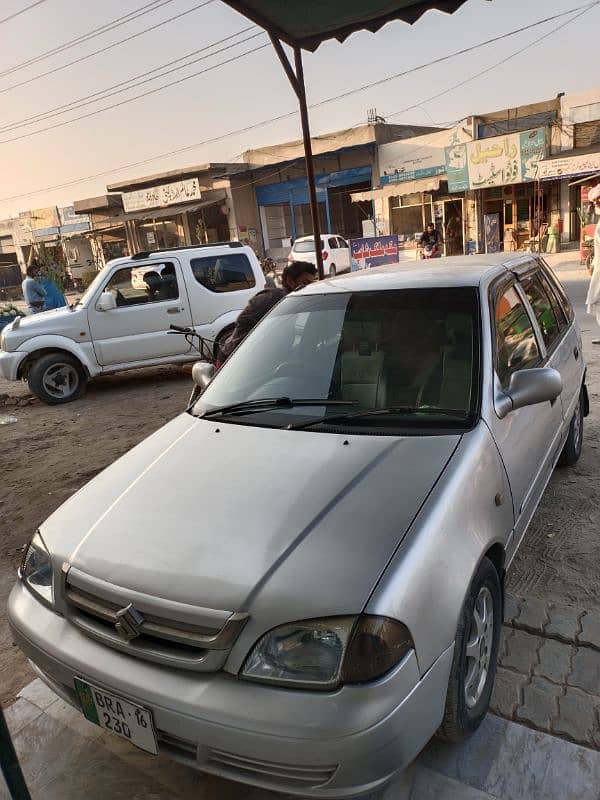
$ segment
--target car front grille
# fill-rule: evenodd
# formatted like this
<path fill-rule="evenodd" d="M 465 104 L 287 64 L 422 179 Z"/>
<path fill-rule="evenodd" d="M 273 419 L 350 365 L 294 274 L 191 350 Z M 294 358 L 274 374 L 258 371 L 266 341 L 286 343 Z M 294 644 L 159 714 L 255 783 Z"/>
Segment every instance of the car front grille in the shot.
<path fill-rule="evenodd" d="M 292 765 L 281 763 L 265 761 L 238 755 L 217 749 L 210 749 L 205 763 L 207 768 L 213 767 L 222 775 L 240 779 L 255 780 L 261 783 L 286 787 L 316 788 L 325 784 L 332 778 L 337 769 L 337 765 Z"/>
<path fill-rule="evenodd" d="M 130 635 L 124 635 L 119 630 L 122 612 L 131 605 L 127 602 L 127 591 L 119 587 L 114 587 L 114 597 L 107 599 L 105 590 L 101 594 L 89 590 L 92 580 L 87 576 L 81 581 L 81 573 L 70 569 L 63 572 L 63 593 L 68 619 L 89 636 L 117 649 L 137 657 L 177 667 L 202 671 L 216 671 L 222 668 L 233 644 L 248 619 L 248 614 L 232 613 L 226 616 L 221 628 L 196 624 L 163 616 L 150 611 L 136 600 L 139 621 Z"/>

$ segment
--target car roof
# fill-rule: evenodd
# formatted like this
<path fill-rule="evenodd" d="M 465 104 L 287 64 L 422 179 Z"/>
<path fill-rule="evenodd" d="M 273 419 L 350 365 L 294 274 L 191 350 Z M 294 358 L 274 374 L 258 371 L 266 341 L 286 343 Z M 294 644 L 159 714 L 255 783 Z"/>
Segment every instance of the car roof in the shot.
<path fill-rule="evenodd" d="M 483 283 L 489 283 L 493 278 L 516 268 L 535 257 L 531 254 L 510 255 L 505 253 L 494 254 L 446 257 L 435 259 L 402 262 L 398 264 L 372 268 L 330 278 L 311 284 L 304 289 L 302 293 L 345 292 L 374 291 L 408 288 L 417 288 L 477 286 Z"/>
<path fill-rule="evenodd" d="M 148 251 L 140 251 L 132 256 L 118 257 L 107 262 L 107 266 L 130 264 L 134 265 L 140 261 L 139 266 L 143 266 L 144 261 L 161 259 L 165 257 L 179 256 L 187 253 L 191 257 L 196 250 L 200 255 L 208 256 L 212 252 L 216 251 L 220 254 L 240 252 L 254 252 L 251 247 L 240 242 L 221 242 L 209 244 L 192 245 Z"/>
<path fill-rule="evenodd" d="M 298 237 L 294 240 L 294 244 L 298 242 L 311 240 L 315 238 L 312 234 L 310 235 L 306 235 Z M 321 238 L 335 237 L 344 238 L 341 234 L 335 233 L 320 233 Z"/>

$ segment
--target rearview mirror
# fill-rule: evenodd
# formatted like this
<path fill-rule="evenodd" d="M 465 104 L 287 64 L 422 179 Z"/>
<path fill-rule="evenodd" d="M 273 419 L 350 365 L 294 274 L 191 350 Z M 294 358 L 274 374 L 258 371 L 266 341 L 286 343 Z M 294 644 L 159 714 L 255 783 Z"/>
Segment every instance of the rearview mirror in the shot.
<path fill-rule="evenodd" d="M 105 312 L 117 308 L 116 299 L 112 292 L 108 291 L 103 291 L 97 303 L 96 308 L 99 311 Z"/>
<path fill-rule="evenodd" d="M 495 405 L 498 416 L 502 419 L 512 411 L 524 407 L 554 400 L 561 394 L 563 387 L 561 375 L 557 370 L 548 367 L 519 370 L 512 374 L 509 385 L 506 391 L 497 393 Z"/>
<path fill-rule="evenodd" d="M 207 388 L 215 373 L 215 365 L 209 362 L 199 361 L 194 364 L 192 368 L 192 378 L 195 384 L 203 391 Z"/>

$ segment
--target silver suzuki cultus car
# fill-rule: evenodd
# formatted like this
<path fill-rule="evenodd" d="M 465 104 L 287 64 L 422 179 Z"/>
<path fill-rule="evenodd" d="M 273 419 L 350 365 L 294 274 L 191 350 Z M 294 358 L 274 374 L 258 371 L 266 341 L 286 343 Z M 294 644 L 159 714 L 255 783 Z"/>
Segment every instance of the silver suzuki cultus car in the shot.
<path fill-rule="evenodd" d="M 41 525 L 25 554 L 8 609 L 15 639 L 56 693 L 81 709 L 87 718 L 152 753 L 164 753 L 207 772 L 288 793 L 325 798 L 353 797 L 372 792 L 408 764 L 435 733 L 455 741 L 475 730 L 487 711 L 494 680 L 503 604 L 503 581 L 557 461 L 573 464 L 581 453 L 583 418 L 588 409 L 581 341 L 570 302 L 551 271 L 534 255 L 514 257 L 478 256 L 375 270 L 315 284 L 284 299 L 251 333 L 191 407 L 95 478 Z"/>

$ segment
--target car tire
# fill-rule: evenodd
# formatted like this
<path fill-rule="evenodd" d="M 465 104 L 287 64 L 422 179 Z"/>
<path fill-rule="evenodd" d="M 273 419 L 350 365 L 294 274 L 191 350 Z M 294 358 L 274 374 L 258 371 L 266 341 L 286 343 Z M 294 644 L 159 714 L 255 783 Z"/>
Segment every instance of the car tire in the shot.
<path fill-rule="evenodd" d="M 337 273 L 336 267 L 335 264 L 331 264 L 329 270 L 329 276 L 331 277 L 335 277 Z"/>
<path fill-rule="evenodd" d="M 49 405 L 58 405 L 76 400 L 84 394 L 87 383 L 87 376 L 80 362 L 68 353 L 55 352 L 44 355 L 33 362 L 29 368 L 28 375 L 28 384 L 30 389 L 40 400 Z"/>
<path fill-rule="evenodd" d="M 576 464 L 580 457 L 582 451 L 583 435 L 583 422 L 584 414 L 583 391 L 581 391 L 579 397 L 579 401 L 569 427 L 569 433 L 559 459 L 559 464 L 565 466 L 572 466 Z"/>
<path fill-rule="evenodd" d="M 437 735 L 446 741 L 459 742 L 476 730 L 487 712 L 495 678 L 502 618 L 502 590 L 498 572 L 490 560 L 484 556 L 471 582 L 461 613 L 456 633 L 454 654 L 448 686 L 444 716 Z"/>
<path fill-rule="evenodd" d="M 213 350 L 213 356 L 215 361 L 219 360 L 221 347 L 223 346 L 225 342 L 231 335 L 235 329 L 235 325 L 231 325 L 222 330 L 216 338 L 214 343 Z"/>

